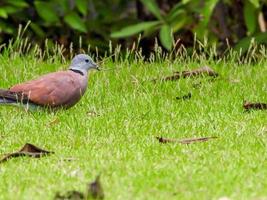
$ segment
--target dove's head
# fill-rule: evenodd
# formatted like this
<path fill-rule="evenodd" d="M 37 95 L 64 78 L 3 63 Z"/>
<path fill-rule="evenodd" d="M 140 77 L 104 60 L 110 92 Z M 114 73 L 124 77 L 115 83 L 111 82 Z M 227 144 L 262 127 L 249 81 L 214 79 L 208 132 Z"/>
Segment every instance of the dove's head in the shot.
<path fill-rule="evenodd" d="M 77 70 L 83 72 L 87 72 L 89 70 L 94 69 L 99 70 L 99 68 L 97 64 L 93 61 L 91 57 L 85 54 L 79 54 L 77 55 L 73 58 L 71 62 L 70 69 L 75 70 Z"/>

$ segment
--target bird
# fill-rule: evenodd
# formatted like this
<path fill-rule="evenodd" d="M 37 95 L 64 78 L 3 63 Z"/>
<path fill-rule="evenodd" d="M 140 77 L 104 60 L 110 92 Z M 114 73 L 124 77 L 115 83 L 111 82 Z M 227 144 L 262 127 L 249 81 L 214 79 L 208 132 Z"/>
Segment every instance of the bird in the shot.
<path fill-rule="evenodd" d="M 66 109 L 70 108 L 76 104 L 81 98 L 84 94 L 87 88 L 88 80 L 88 71 L 95 69 L 96 70 L 100 70 L 99 66 L 97 65 L 89 55 L 83 54 L 77 54 L 72 60 L 68 70 L 49 73 L 41 76 L 39 78 L 21 83 L 17 84 L 13 86 L 8 89 L 0 89 L 0 105 L 11 105 L 16 106 L 23 107 L 28 110 L 34 110 L 37 108 L 50 108 L 54 110 L 61 108 Z"/>

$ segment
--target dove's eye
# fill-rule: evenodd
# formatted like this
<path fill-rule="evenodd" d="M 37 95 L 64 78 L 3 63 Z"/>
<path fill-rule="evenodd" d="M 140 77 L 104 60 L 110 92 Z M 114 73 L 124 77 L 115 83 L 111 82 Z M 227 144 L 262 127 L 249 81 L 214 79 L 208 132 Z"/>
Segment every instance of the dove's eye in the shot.
<path fill-rule="evenodd" d="M 89 59 L 86 59 L 85 62 L 88 63 L 89 63 Z"/>

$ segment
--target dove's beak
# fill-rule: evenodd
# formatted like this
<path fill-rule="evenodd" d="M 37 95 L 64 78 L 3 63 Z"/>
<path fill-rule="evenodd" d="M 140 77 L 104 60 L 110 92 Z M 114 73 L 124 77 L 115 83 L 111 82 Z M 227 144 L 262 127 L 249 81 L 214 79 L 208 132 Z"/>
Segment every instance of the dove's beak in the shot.
<path fill-rule="evenodd" d="M 96 64 L 96 69 L 97 71 L 101 71 L 100 67 L 97 65 Z"/>
<path fill-rule="evenodd" d="M 99 66 L 95 63 L 93 63 L 93 68 L 97 70 L 97 71 L 101 71 Z"/>

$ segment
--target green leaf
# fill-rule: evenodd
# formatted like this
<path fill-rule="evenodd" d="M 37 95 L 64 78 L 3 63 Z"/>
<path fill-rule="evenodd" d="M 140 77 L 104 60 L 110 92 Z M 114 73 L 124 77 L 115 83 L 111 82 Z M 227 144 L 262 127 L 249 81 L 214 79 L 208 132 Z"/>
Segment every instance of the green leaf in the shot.
<path fill-rule="evenodd" d="M 182 0 L 182 3 L 185 4 L 189 3 L 191 0 Z"/>
<path fill-rule="evenodd" d="M 59 17 L 58 17 L 56 12 L 54 10 L 51 4 L 47 2 L 36 1 L 35 4 L 34 2 L 38 15 L 42 18 L 47 22 L 52 23 L 57 22 L 59 21 Z"/>
<path fill-rule="evenodd" d="M 4 18 L 5 20 L 8 16 L 6 11 L 5 10 L 5 9 L 0 8 L 0 17 Z"/>
<path fill-rule="evenodd" d="M 6 0 L 7 3 L 14 6 L 23 8 L 28 7 L 28 4 L 23 0 Z"/>
<path fill-rule="evenodd" d="M 185 9 L 184 10 L 182 6 L 184 6 L 180 3 L 177 4 L 170 10 L 171 11 L 167 14 L 166 19 L 169 21 L 171 21 L 177 17 L 177 16 L 182 14 L 186 12 Z"/>
<path fill-rule="evenodd" d="M 143 31 L 151 28 L 158 25 L 160 23 L 157 21 L 152 21 L 148 22 L 144 22 L 133 25 L 132 25 L 125 27 L 119 31 L 111 33 L 111 37 L 116 38 L 128 37 L 129 36 L 134 35 Z"/>
<path fill-rule="evenodd" d="M 1 9 L 6 10 L 4 11 L 8 14 L 7 15 L 15 13 L 19 11 L 20 10 L 22 9 L 12 6 L 1 6 Z"/>
<path fill-rule="evenodd" d="M 155 1 L 156 0 L 141 0 L 141 1 L 150 12 L 156 17 L 161 20 L 163 20 L 163 16 L 162 18 L 160 9 Z"/>
<path fill-rule="evenodd" d="M 198 13 L 202 15 L 203 17 L 199 23 L 195 26 L 194 31 L 196 33 L 197 37 L 202 39 L 209 34 L 208 28 L 207 27 L 210 20 L 210 18 L 215 7 L 219 0 L 210 0 L 208 1 L 204 1 L 204 6 L 202 6 L 199 10 L 198 8 Z M 200 2 L 197 0 L 195 0 L 196 3 Z"/>
<path fill-rule="evenodd" d="M 186 16 L 184 16 L 179 19 L 181 20 L 177 20 L 171 23 L 171 25 L 173 32 L 176 32 L 181 29 L 187 24 L 188 20 Z"/>
<path fill-rule="evenodd" d="M 37 24 L 33 22 L 31 22 L 30 25 L 31 28 L 35 33 L 36 34 L 40 37 L 45 37 L 45 33 L 38 24 Z"/>
<path fill-rule="evenodd" d="M 171 50 L 172 46 L 173 39 L 171 27 L 168 25 L 163 25 L 161 29 L 160 30 L 160 40 L 162 44 L 167 50 Z"/>
<path fill-rule="evenodd" d="M 249 0 L 251 4 L 252 3 L 253 4 L 255 8 L 259 8 L 260 6 L 260 0 Z"/>
<path fill-rule="evenodd" d="M 249 33 L 252 34 L 255 32 L 257 23 L 256 9 L 252 3 L 248 0 L 246 0 L 244 6 L 244 17 L 245 23 Z"/>
<path fill-rule="evenodd" d="M 267 44 L 267 33 L 263 32 L 264 33 L 259 33 L 252 36 L 249 36 L 242 39 L 238 42 L 234 48 L 234 50 L 238 50 L 238 51 L 242 49 L 242 53 L 246 52 L 248 49 L 251 43 L 251 41 L 254 37 L 255 42 L 259 44 L 263 43 L 266 44 Z"/>
<path fill-rule="evenodd" d="M 64 21 L 71 27 L 76 30 L 80 31 L 81 32 L 87 32 L 87 29 L 84 23 L 80 17 L 79 17 L 77 13 L 73 12 L 70 13 L 64 17 Z"/>
<path fill-rule="evenodd" d="M 204 18 L 202 22 L 200 23 L 203 23 L 204 26 L 208 26 L 207 25 L 213 12 L 214 8 L 218 2 L 220 0 L 208 0 L 210 1 L 205 1 L 204 0 L 205 4 L 201 12 L 203 14 L 203 18 Z"/>
<path fill-rule="evenodd" d="M 78 8 L 79 12 L 85 16 L 87 13 L 88 4 L 88 0 L 76 0 L 76 7 Z"/>
<path fill-rule="evenodd" d="M 150 27 L 150 28 L 143 31 L 142 36 L 144 37 L 148 37 L 152 35 L 152 34 L 157 32 L 160 26 L 152 26 L 154 27 Z"/>
<path fill-rule="evenodd" d="M 56 10 L 58 14 L 58 16 L 62 17 L 66 15 L 69 11 L 71 9 L 69 8 L 70 4 L 69 6 L 70 1 L 68 0 L 63 0 L 57 1 L 59 0 L 53 0 L 57 2 L 53 3 L 54 5 L 55 8 L 56 6 Z"/>

